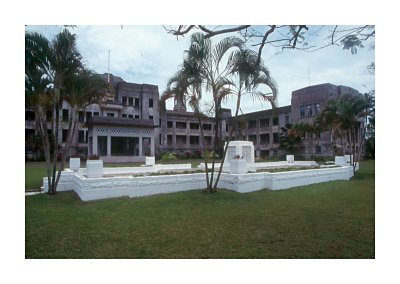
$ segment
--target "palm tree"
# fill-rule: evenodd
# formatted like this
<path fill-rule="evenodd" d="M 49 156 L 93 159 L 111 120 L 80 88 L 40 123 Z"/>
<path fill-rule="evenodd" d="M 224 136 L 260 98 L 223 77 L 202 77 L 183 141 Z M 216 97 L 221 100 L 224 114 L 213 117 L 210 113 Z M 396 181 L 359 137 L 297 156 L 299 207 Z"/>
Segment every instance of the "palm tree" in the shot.
<path fill-rule="evenodd" d="M 71 34 L 66 28 L 50 41 L 43 36 L 37 33 L 25 33 L 25 91 L 26 103 L 35 110 L 38 120 L 39 130 L 42 135 L 47 168 L 49 187 L 49 194 L 55 194 L 59 178 L 56 178 L 57 166 L 58 142 L 60 114 L 63 101 L 72 95 L 71 91 L 76 83 L 72 78 L 83 72 L 84 68 L 81 56 L 76 47 L 76 35 Z M 49 136 L 47 132 L 47 126 L 46 115 L 51 112 L 51 126 L 54 137 L 53 148 L 53 154 L 50 153 L 50 143 Z M 59 172 L 58 177 L 63 169 L 63 161 L 59 166 Z M 64 150 L 63 157 L 65 163 L 65 158 L 68 152 Z"/>
<path fill-rule="evenodd" d="M 268 69 L 262 64 L 256 64 L 257 55 L 245 49 L 243 41 L 238 38 L 234 37 L 225 38 L 217 44 L 213 46 L 210 40 L 205 38 L 201 33 L 192 34 L 190 47 L 187 51 L 181 68 L 169 82 L 167 88 L 162 97 L 161 101 L 171 97 L 184 101 L 187 100 L 197 116 L 201 124 L 201 119 L 205 115 L 200 109 L 200 103 L 203 91 L 211 93 L 212 99 L 211 111 L 213 112 L 216 126 L 214 129 L 214 140 L 211 158 L 212 158 L 211 171 L 210 178 L 208 175 L 207 158 L 205 162 L 206 166 L 207 190 L 210 192 L 215 192 L 223 166 L 223 161 L 215 180 L 214 179 L 215 162 L 217 150 L 221 148 L 220 139 L 219 126 L 221 121 L 222 107 L 222 103 L 231 96 L 237 95 L 237 107 L 235 113 L 236 118 L 240 105 L 241 96 L 249 92 L 254 96 L 275 103 L 277 94 L 277 89 L 276 85 L 271 78 Z M 269 86 L 272 91 L 268 94 L 260 92 L 256 92 L 256 88 L 263 84 Z M 233 131 L 230 131 L 226 146 L 222 156 L 223 160 Z M 227 53 L 233 49 L 237 52 L 231 52 L 227 58 Z M 226 64 L 223 63 L 226 58 Z"/>
<path fill-rule="evenodd" d="M 302 148 L 302 136 L 300 129 L 298 125 L 294 125 L 287 123 L 284 128 L 282 126 L 281 131 L 279 135 L 279 148 L 291 154 L 295 154 L 299 152 Z"/>
<path fill-rule="evenodd" d="M 333 156 L 335 156 L 338 147 L 336 141 L 339 137 L 341 141 L 340 146 L 342 150 L 342 155 L 344 155 L 344 151 L 343 132 L 341 128 L 341 124 L 337 116 L 338 109 L 337 100 L 328 100 L 322 112 L 317 116 L 316 121 L 320 126 L 323 131 L 329 131 L 331 138 L 332 145 L 333 151 Z"/>
<path fill-rule="evenodd" d="M 365 138 L 365 128 L 363 125 L 367 120 L 369 116 L 373 111 L 373 98 L 367 95 L 363 96 L 356 96 L 349 94 L 344 94 L 337 99 L 328 101 L 326 106 L 319 119 L 319 122 L 325 123 L 325 125 L 330 125 L 332 129 L 337 130 L 334 132 L 339 133 L 342 143 L 342 154 L 345 154 L 345 149 L 349 146 L 348 154 L 351 154 L 353 158 L 352 165 L 355 172 L 356 162 L 360 156 Z M 361 139 L 358 150 L 356 149 L 357 139 Z M 343 137 L 346 140 L 346 147 L 343 141 Z"/>

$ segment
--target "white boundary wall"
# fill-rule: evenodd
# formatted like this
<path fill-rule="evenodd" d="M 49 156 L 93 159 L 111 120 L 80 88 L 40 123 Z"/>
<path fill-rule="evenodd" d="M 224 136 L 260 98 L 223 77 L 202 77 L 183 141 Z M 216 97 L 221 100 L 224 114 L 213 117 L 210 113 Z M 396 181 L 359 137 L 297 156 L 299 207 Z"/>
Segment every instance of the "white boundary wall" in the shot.
<path fill-rule="evenodd" d="M 150 176 L 136 177 L 130 176 L 126 176 L 94 178 L 88 178 L 80 172 L 76 173 L 70 170 L 65 170 L 62 173 L 59 185 L 57 190 L 61 191 L 74 190 L 79 196 L 84 201 L 103 199 L 127 196 L 134 197 L 145 196 L 206 188 L 205 173 Z M 338 180 L 349 180 L 353 175 L 352 167 L 348 166 L 339 167 L 272 173 L 265 172 L 259 173 L 234 174 L 222 173 L 219 185 L 219 187 L 238 192 L 243 193 L 261 190 L 263 189 L 278 190 L 299 186 L 331 181 Z M 43 178 L 43 184 L 44 190 L 47 191 L 47 178 Z"/>

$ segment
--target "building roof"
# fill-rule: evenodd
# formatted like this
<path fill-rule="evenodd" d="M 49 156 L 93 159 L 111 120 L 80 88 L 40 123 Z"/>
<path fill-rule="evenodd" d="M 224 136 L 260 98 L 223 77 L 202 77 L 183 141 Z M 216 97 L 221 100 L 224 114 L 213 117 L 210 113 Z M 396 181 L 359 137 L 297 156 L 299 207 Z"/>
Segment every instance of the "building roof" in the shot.
<path fill-rule="evenodd" d="M 190 118 L 196 120 L 198 119 L 195 116 L 194 112 L 182 111 L 172 110 L 168 110 L 166 111 L 167 115 L 167 118 L 176 117 L 181 117 Z M 213 118 L 211 117 L 205 117 L 206 120 L 213 120 Z"/>
<path fill-rule="evenodd" d="M 108 117 L 98 116 L 94 116 L 89 120 L 88 125 L 90 128 L 96 125 L 120 126 L 129 127 L 137 127 L 154 128 L 158 127 L 158 125 L 154 125 L 154 121 L 149 119 L 134 119 L 124 118 Z"/>
<path fill-rule="evenodd" d="M 275 115 L 286 113 L 290 113 L 291 111 L 291 105 L 286 106 L 280 107 L 273 109 L 263 110 L 255 112 L 248 113 L 241 115 L 238 116 L 238 118 L 253 119 L 257 119 L 269 117 L 273 117 Z"/>

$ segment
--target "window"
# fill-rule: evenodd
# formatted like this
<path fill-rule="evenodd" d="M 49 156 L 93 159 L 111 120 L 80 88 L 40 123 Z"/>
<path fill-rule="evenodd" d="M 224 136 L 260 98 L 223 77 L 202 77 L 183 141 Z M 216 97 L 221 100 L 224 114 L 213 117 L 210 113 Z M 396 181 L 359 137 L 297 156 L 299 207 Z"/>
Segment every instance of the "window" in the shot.
<path fill-rule="evenodd" d="M 304 117 L 305 115 L 305 107 L 304 106 L 300 106 L 300 117 Z"/>
<path fill-rule="evenodd" d="M 167 145 L 172 145 L 173 141 L 173 139 L 172 135 L 167 135 Z"/>
<path fill-rule="evenodd" d="M 79 130 L 78 133 L 78 143 L 85 143 L 85 131 L 81 130 Z"/>
<path fill-rule="evenodd" d="M 279 133 L 273 133 L 273 142 L 274 144 L 278 144 L 279 142 Z"/>
<path fill-rule="evenodd" d="M 182 135 L 176 135 L 176 145 L 181 147 L 186 145 L 186 136 Z"/>
<path fill-rule="evenodd" d="M 133 119 L 133 115 L 128 115 L 128 118 Z"/>
<path fill-rule="evenodd" d="M 190 129 L 194 130 L 198 130 L 199 128 L 199 124 L 197 123 L 190 123 Z"/>
<path fill-rule="evenodd" d="M 95 112 L 94 111 L 93 116 L 99 116 L 99 112 Z"/>
<path fill-rule="evenodd" d="M 256 120 L 252 120 L 248 122 L 248 128 L 251 129 L 255 129 L 256 127 Z"/>
<path fill-rule="evenodd" d="M 229 125 L 230 124 L 226 123 L 226 132 L 229 132 Z"/>
<path fill-rule="evenodd" d="M 320 113 L 320 105 L 319 104 L 315 104 L 314 107 L 314 114 L 317 115 Z"/>
<path fill-rule="evenodd" d="M 308 105 L 307 108 L 307 116 L 312 116 L 312 109 L 311 105 Z"/>
<path fill-rule="evenodd" d="M 153 120 L 153 116 L 151 115 L 149 115 L 149 119 L 152 120 Z"/>
<path fill-rule="evenodd" d="M 149 108 L 153 108 L 153 99 L 149 99 Z"/>
<path fill-rule="evenodd" d="M 209 131 L 212 130 L 212 125 L 210 124 L 203 124 L 203 130 Z"/>
<path fill-rule="evenodd" d="M 69 119 L 69 113 L 68 109 L 62 109 L 62 120 L 64 121 L 68 121 Z"/>
<path fill-rule="evenodd" d="M 139 115 L 135 115 L 135 119 L 139 119 L 141 117 Z"/>
<path fill-rule="evenodd" d="M 34 121 L 35 119 L 35 112 L 31 111 L 26 111 L 25 114 L 25 120 L 30 121 Z"/>
<path fill-rule="evenodd" d="M 261 119 L 260 122 L 260 128 L 265 128 L 269 126 L 269 119 L 267 118 L 263 118 L 265 119 Z"/>
<path fill-rule="evenodd" d="M 199 136 L 190 136 L 190 144 L 193 145 L 199 145 Z"/>
<path fill-rule="evenodd" d="M 107 117 L 114 117 L 114 113 L 107 113 Z"/>
<path fill-rule="evenodd" d="M 92 113 L 90 112 L 86 112 L 86 122 L 88 122 L 92 116 Z"/>
<path fill-rule="evenodd" d="M 101 156 L 106 156 L 107 154 L 107 136 L 98 136 L 98 154 Z"/>
<path fill-rule="evenodd" d="M 68 133 L 68 129 L 63 129 L 62 132 L 62 142 L 66 142 Z"/>
<path fill-rule="evenodd" d="M 186 122 L 176 122 L 176 128 L 181 129 L 186 129 Z"/>
<path fill-rule="evenodd" d="M 129 106 L 133 106 L 133 98 L 131 97 L 128 98 L 129 104 Z"/>
<path fill-rule="evenodd" d="M 122 118 L 127 118 L 127 114 L 122 114 Z"/>
<path fill-rule="evenodd" d="M 139 154 L 139 138 L 137 137 L 111 137 L 111 155 L 114 156 L 138 156 Z"/>
<path fill-rule="evenodd" d="M 173 122 L 171 121 L 167 121 L 167 128 L 173 128 Z"/>
<path fill-rule="evenodd" d="M 127 105 L 127 97 L 123 96 L 122 99 L 122 105 Z"/>
<path fill-rule="evenodd" d="M 262 145 L 266 145 L 270 144 L 270 141 L 269 134 L 260 134 L 260 144 Z"/>
<path fill-rule="evenodd" d="M 273 120 L 272 121 L 274 126 L 278 125 L 279 121 L 279 117 L 277 116 L 273 117 Z"/>
<path fill-rule="evenodd" d="M 135 107 L 140 107 L 140 99 L 139 98 L 135 98 Z"/>
<path fill-rule="evenodd" d="M 78 121 L 82 123 L 84 122 L 84 112 L 83 111 L 79 111 L 78 116 Z"/>
<path fill-rule="evenodd" d="M 317 154 L 321 154 L 321 146 L 320 145 L 316 145 L 315 148 L 315 153 Z"/>

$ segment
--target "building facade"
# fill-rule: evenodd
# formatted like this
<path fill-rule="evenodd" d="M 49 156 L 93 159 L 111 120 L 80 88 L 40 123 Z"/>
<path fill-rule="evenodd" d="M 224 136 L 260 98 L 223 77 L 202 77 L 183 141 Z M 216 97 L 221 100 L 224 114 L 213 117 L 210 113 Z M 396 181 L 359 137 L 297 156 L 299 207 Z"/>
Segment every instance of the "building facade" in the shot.
<path fill-rule="evenodd" d="M 341 94 L 348 93 L 359 94 L 356 90 L 348 87 L 329 84 L 316 85 L 293 91 L 291 105 L 268 110 L 259 111 L 240 115 L 233 121 L 230 109 L 224 109 L 221 124 L 217 126 L 212 118 L 203 119 L 201 123 L 204 137 L 204 142 L 201 138 L 200 122 L 193 112 L 189 112 L 183 102 L 175 101 L 173 110 L 161 112 L 158 107 L 159 97 L 158 87 L 154 85 L 129 83 L 119 77 L 108 74 L 102 74 L 103 78 L 111 84 L 113 92 L 107 94 L 101 102 L 88 106 L 78 114 L 79 121 L 70 150 L 70 155 L 78 155 L 85 157 L 96 155 L 106 162 L 144 162 L 145 156 L 154 155 L 160 155 L 165 152 L 173 152 L 179 156 L 192 157 L 200 157 L 203 149 L 210 149 L 215 139 L 213 135 L 215 127 L 219 127 L 219 139 L 224 140 L 233 126 L 233 140 L 245 140 L 253 142 L 256 158 L 270 158 L 279 155 L 279 136 L 282 127 L 289 123 L 313 123 L 316 117 L 321 111 L 328 100 L 336 98 Z M 316 155 L 325 156 L 332 155 L 332 144 L 330 133 L 321 133 L 317 146 L 314 141 L 316 137 L 304 137 L 304 156 Z M 34 152 L 34 138 L 38 133 L 35 123 L 35 112 L 26 108 L 25 126 L 26 154 Z M 60 120 L 59 137 L 59 144 L 64 147 L 68 131 L 68 123 L 71 111 L 69 105 L 64 101 Z M 48 130 L 50 133 L 51 123 L 49 118 Z"/>

